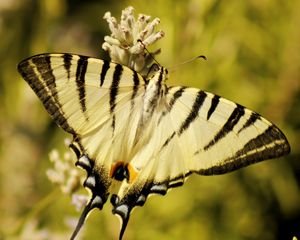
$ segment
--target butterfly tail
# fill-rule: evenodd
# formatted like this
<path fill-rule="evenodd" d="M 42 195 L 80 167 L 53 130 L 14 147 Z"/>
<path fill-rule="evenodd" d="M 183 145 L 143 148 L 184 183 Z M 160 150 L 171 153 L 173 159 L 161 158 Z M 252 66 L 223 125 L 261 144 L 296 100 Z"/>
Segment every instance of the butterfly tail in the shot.
<path fill-rule="evenodd" d="M 70 239 L 71 240 L 75 240 L 75 239 L 83 225 L 89 213 L 93 208 L 92 205 L 92 200 L 93 200 L 92 198 L 88 204 L 87 204 L 82 213 L 79 219 L 75 229 L 74 230 Z"/>
<path fill-rule="evenodd" d="M 70 240 L 75 240 L 75 239 L 83 225 L 84 225 L 85 221 L 88 216 L 89 213 L 95 208 L 97 208 L 101 210 L 103 206 L 103 202 L 101 198 L 99 196 L 95 195 L 96 196 L 93 196 L 84 209 L 79 219 L 74 231 L 71 236 Z"/>

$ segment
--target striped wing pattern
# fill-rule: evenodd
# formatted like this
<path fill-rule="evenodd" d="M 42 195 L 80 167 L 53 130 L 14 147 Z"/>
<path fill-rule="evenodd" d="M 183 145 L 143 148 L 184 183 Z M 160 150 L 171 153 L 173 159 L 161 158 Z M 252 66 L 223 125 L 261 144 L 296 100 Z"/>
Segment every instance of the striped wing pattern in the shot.
<path fill-rule="evenodd" d="M 262 160 L 274 158 L 287 154 L 290 150 L 287 140 L 283 134 L 276 126 L 265 119 L 258 114 L 238 104 L 234 103 L 216 95 L 194 88 L 174 87 L 170 87 L 166 97 L 167 101 L 168 111 L 165 122 L 172 122 L 173 126 L 173 130 L 164 138 L 161 153 L 167 152 L 165 156 L 169 155 L 168 150 L 171 148 L 177 149 L 178 153 L 173 153 L 172 161 L 184 161 L 185 170 L 182 175 L 188 175 L 193 172 L 205 175 L 222 174 Z M 162 128 L 164 120 L 161 120 Z"/>
<path fill-rule="evenodd" d="M 47 111 L 59 126 L 73 135 L 74 139 L 70 147 L 76 153 L 78 160 L 76 164 L 87 171 L 87 177 L 83 185 L 91 190 L 92 196 L 81 216 L 71 239 L 74 239 L 90 211 L 95 208 L 102 209 L 110 193 L 114 213 L 122 218 L 122 226 L 119 239 L 123 236 L 132 209 L 136 206 L 143 206 L 149 194 L 166 194 L 168 189 L 182 185 L 186 177 L 193 173 L 205 175 L 222 174 L 267 159 L 275 158 L 289 153 L 290 148 L 286 138 L 278 128 L 255 112 L 216 95 L 193 88 L 164 86 L 164 69 L 161 67 L 154 77 L 146 81 L 139 74 L 124 66 L 93 58 L 71 54 L 40 54 L 24 60 L 18 66 L 19 71 L 43 103 Z M 110 186 L 114 180 L 123 182 L 117 193 L 111 193 Z M 143 119 L 142 115 L 148 115 L 147 120 Z M 146 106 L 152 111 L 147 111 Z"/>

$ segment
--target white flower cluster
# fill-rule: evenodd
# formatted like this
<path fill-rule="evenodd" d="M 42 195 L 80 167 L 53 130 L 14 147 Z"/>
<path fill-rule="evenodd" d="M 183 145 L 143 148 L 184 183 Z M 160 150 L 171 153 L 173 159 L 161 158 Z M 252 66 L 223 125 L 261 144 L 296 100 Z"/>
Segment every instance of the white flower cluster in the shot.
<path fill-rule="evenodd" d="M 104 18 L 108 23 L 111 32 L 111 36 L 105 36 L 102 48 L 109 53 L 112 61 L 126 66 L 138 72 L 143 76 L 147 74 L 150 66 L 153 61 L 153 57 L 161 52 L 159 49 L 150 54 L 144 49 L 163 37 L 165 32 L 161 31 L 155 31 L 155 27 L 161 22 L 157 17 L 151 21 L 151 17 L 140 13 L 137 20 L 134 16 L 134 7 L 127 7 L 122 13 L 120 23 L 117 22 L 116 18 L 112 17 L 110 12 L 105 12 Z"/>
<path fill-rule="evenodd" d="M 54 165 L 52 169 L 48 169 L 46 173 L 49 180 L 54 183 L 60 186 L 60 188 L 63 193 L 71 196 L 71 202 L 75 207 L 78 211 L 87 204 L 89 198 L 88 194 L 79 194 L 77 193 L 81 188 L 83 180 L 84 182 L 85 176 L 84 171 L 74 166 L 74 162 L 76 161 L 74 154 L 70 150 L 65 152 L 62 158 L 57 149 L 53 149 L 49 154 L 49 159 Z M 70 139 L 65 139 L 65 145 L 69 147 Z"/>
<path fill-rule="evenodd" d="M 64 194 L 69 194 L 71 195 L 78 190 L 81 185 L 82 180 L 84 176 L 79 169 L 74 166 L 74 162 L 75 162 L 74 158 L 71 152 L 69 151 L 66 152 L 62 158 L 56 149 L 53 149 L 49 154 L 50 161 L 54 164 L 54 165 L 53 169 L 48 169 L 46 173 L 50 181 L 51 181 L 59 185 L 61 189 Z M 65 140 L 65 143 L 68 147 L 69 140 L 67 140 L 69 139 Z"/>

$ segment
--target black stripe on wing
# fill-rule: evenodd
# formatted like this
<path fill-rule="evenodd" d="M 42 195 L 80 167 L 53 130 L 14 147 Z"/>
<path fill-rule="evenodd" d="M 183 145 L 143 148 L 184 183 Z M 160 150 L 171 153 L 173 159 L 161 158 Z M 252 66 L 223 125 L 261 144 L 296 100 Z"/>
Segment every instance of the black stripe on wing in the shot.
<path fill-rule="evenodd" d="M 193 104 L 191 111 L 187 117 L 181 125 L 180 130 L 179 128 L 178 134 L 180 135 L 186 130 L 187 130 L 190 125 L 197 117 L 200 109 L 207 95 L 204 91 L 200 90 L 197 95 Z"/>
<path fill-rule="evenodd" d="M 248 156 L 246 155 L 253 150 L 257 151 L 249 156 L 251 156 L 259 158 L 273 158 L 281 156 L 289 153 L 290 152 L 290 148 L 285 137 L 281 131 L 276 127 L 273 125 L 268 127 L 265 131 L 256 137 L 252 139 L 245 144 L 243 148 L 236 153 L 233 158 L 236 158 L 243 157 L 247 160 Z M 274 145 L 270 147 L 267 146 L 271 144 L 271 145 Z M 280 144 L 280 141 L 284 142 Z"/>
<path fill-rule="evenodd" d="M 208 150 L 210 148 L 223 138 L 229 133 L 233 130 L 234 126 L 238 123 L 240 119 L 245 113 L 245 108 L 242 106 L 238 104 L 236 104 L 236 108 L 235 108 L 230 116 L 227 121 L 219 131 L 214 137 L 204 148 L 204 150 Z"/>
<path fill-rule="evenodd" d="M 104 83 L 104 82 L 108 69 L 109 71 L 110 66 L 110 62 L 106 60 L 103 60 L 102 71 L 101 69 L 100 80 L 100 88 Z"/>
<path fill-rule="evenodd" d="M 110 88 L 110 102 L 109 100 L 110 106 L 110 112 L 112 116 L 112 128 L 114 132 L 115 126 L 115 117 L 114 110 L 116 105 L 116 101 L 115 103 L 118 93 L 119 89 L 119 85 L 123 69 L 122 65 L 118 64 L 117 64 L 114 71 L 113 76 L 112 82 Z"/>
<path fill-rule="evenodd" d="M 254 112 L 252 112 L 249 118 L 243 126 L 238 132 L 239 133 L 249 127 L 253 125 L 254 125 L 254 124 L 256 121 L 261 119 L 261 116 L 258 114 Z"/>
<path fill-rule="evenodd" d="M 216 95 L 214 95 L 213 99 L 212 97 L 211 105 L 208 111 L 207 116 L 207 120 L 209 120 L 212 114 L 213 114 L 217 107 L 220 101 L 220 96 Z"/>
<path fill-rule="evenodd" d="M 67 77 L 69 81 L 70 79 L 70 69 L 72 64 L 71 63 L 73 56 L 70 54 L 64 54 L 63 57 L 64 63 L 64 67 L 67 73 Z"/>
<path fill-rule="evenodd" d="M 171 140 L 175 137 L 176 133 L 175 130 L 165 141 L 160 150 L 161 150 L 168 145 Z"/>
<path fill-rule="evenodd" d="M 58 98 L 55 81 L 55 77 L 53 74 L 52 69 L 50 64 L 51 56 L 47 54 L 40 54 L 24 60 L 18 65 L 18 70 L 22 76 L 34 91 L 41 101 L 48 112 L 57 124 L 63 128 L 66 131 L 74 135 L 76 134 L 75 130 L 69 125 L 65 116 Z M 36 69 L 36 71 L 33 70 Z"/>
<path fill-rule="evenodd" d="M 181 87 L 175 92 L 174 92 L 173 96 L 170 101 L 168 107 L 170 108 L 167 110 L 171 111 L 172 108 L 176 102 L 182 95 L 184 91 L 187 88 L 183 86 Z"/>
<path fill-rule="evenodd" d="M 87 68 L 88 62 L 88 57 L 84 56 L 79 56 L 78 62 L 77 63 L 76 78 L 76 82 L 79 99 L 80 104 L 82 113 L 85 113 L 86 111 L 86 100 L 85 81 L 85 76 Z"/>
<path fill-rule="evenodd" d="M 233 156 L 226 159 L 220 164 L 211 167 L 207 169 L 203 169 L 194 172 L 203 175 L 209 175 L 222 174 L 236 170 L 254 163 L 269 159 L 276 158 L 280 157 L 289 153 L 290 149 L 289 143 L 284 135 L 276 126 L 272 125 L 259 135 L 246 143 L 242 149 L 236 152 Z"/>
<path fill-rule="evenodd" d="M 164 116 L 165 117 L 167 113 L 171 111 L 173 107 L 177 100 L 181 97 L 183 93 L 186 88 L 187 87 L 181 86 L 183 87 L 179 87 L 179 89 L 173 93 L 172 94 L 171 100 L 169 102 L 167 106 L 167 109 L 163 111 L 162 112 L 158 120 L 158 126 L 160 123 Z M 166 89 L 165 96 L 167 96 L 169 94 L 171 95 L 171 93 L 169 93 L 169 91 L 171 87 L 167 87 Z"/>
<path fill-rule="evenodd" d="M 49 55 L 45 55 L 45 57 L 43 58 L 37 58 L 33 57 L 32 60 L 32 62 L 35 66 L 37 70 L 47 87 L 50 91 L 51 92 L 51 96 L 55 99 L 60 108 L 61 108 L 61 105 L 59 101 L 58 100 L 57 90 L 56 88 L 55 77 L 53 74 L 53 72 L 51 66 L 51 58 Z"/>
<path fill-rule="evenodd" d="M 133 80 L 134 86 L 133 84 L 133 89 L 131 97 L 131 110 L 133 109 L 134 105 L 135 101 L 134 103 L 134 99 L 136 96 L 138 91 L 139 85 L 139 78 L 137 72 L 133 71 Z"/>

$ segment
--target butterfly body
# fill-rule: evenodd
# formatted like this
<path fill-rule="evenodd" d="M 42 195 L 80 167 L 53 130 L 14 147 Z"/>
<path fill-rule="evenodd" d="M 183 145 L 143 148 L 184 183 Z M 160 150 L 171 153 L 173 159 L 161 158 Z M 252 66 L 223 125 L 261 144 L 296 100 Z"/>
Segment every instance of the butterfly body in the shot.
<path fill-rule="evenodd" d="M 235 170 L 253 163 L 287 154 L 290 150 L 289 144 L 283 133 L 273 124 L 256 113 L 240 105 L 213 94 L 195 88 L 166 86 L 167 72 L 165 68 L 159 67 L 150 78 L 145 79 L 136 72 L 122 65 L 102 60 L 79 55 L 61 53 L 63 54 L 40 54 L 24 60 L 18 65 L 18 70 L 40 99 L 53 120 L 63 129 L 73 135 L 73 142 L 69 145 L 78 158 L 76 165 L 86 170 L 87 174 L 84 186 L 92 191 L 92 197 L 83 212 L 71 240 L 75 237 L 90 211 L 95 208 L 102 209 L 110 194 L 114 213 L 122 218 L 121 240 L 132 210 L 136 206 L 142 206 L 146 201 L 149 194 L 166 194 L 168 189 L 182 185 L 187 177 L 193 173 L 205 175 L 221 174 Z M 120 186 L 116 193 L 110 192 L 114 181 L 120 182 Z"/>
<path fill-rule="evenodd" d="M 145 87 L 145 91 L 142 98 L 142 105 L 140 118 L 136 136 L 137 138 L 138 139 L 151 118 L 156 108 L 159 108 L 160 105 L 163 104 L 164 97 L 167 87 L 165 84 L 165 80 L 167 79 L 167 71 L 164 67 L 159 67 L 156 73 L 147 81 L 147 85 Z"/>

